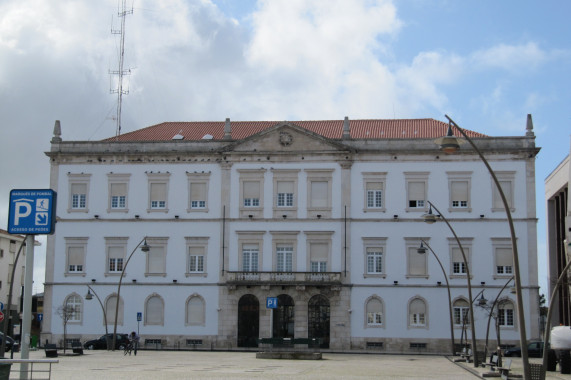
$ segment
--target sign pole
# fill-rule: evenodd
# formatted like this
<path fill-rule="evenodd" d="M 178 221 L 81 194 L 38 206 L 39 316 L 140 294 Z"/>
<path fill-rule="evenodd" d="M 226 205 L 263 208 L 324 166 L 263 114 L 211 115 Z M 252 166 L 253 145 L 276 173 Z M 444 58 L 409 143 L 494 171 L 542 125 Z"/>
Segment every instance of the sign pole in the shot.
<path fill-rule="evenodd" d="M 30 336 L 32 311 L 31 313 L 32 301 L 33 278 L 34 258 L 34 239 L 33 235 L 27 235 L 26 240 L 26 253 L 25 276 L 24 290 L 23 307 L 23 312 L 22 331 L 20 339 L 21 351 L 21 359 L 29 359 L 29 354 Z M 28 379 L 28 363 L 21 363 L 20 372 L 20 379 Z"/>

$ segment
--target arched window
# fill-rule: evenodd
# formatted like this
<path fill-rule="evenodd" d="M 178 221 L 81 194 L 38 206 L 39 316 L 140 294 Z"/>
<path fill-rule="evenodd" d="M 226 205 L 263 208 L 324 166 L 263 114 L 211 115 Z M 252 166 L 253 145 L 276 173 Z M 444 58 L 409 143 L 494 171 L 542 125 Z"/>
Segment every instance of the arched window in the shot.
<path fill-rule="evenodd" d="M 502 327 L 514 327 L 514 306 L 512 302 L 508 300 L 501 300 L 498 305 L 498 324 Z"/>
<path fill-rule="evenodd" d="M 67 297 L 65 301 L 65 310 L 64 310 L 67 322 L 74 322 L 76 323 L 81 322 L 82 316 L 82 298 L 76 294 L 72 294 Z"/>
<path fill-rule="evenodd" d="M 205 303 L 202 297 L 196 295 L 192 295 L 188 300 L 186 306 L 186 325 L 205 325 Z"/>
<path fill-rule="evenodd" d="M 164 325 L 164 303 L 161 297 L 157 295 L 153 295 L 147 299 L 145 306 L 145 325 Z"/>
<path fill-rule="evenodd" d="M 367 326 L 371 327 L 382 326 L 384 323 L 384 308 L 381 299 L 375 297 L 371 297 L 366 303 L 366 322 Z"/>
<path fill-rule="evenodd" d="M 117 301 L 117 295 L 112 295 L 107 298 L 106 303 L 106 316 L 108 324 L 115 324 L 115 317 Z M 117 319 L 117 325 L 123 325 L 124 304 L 122 298 L 119 303 L 119 307 Z"/>
<path fill-rule="evenodd" d="M 426 312 L 426 304 L 424 300 L 420 298 L 416 298 L 411 300 L 409 304 L 409 325 L 413 327 L 424 327 L 427 325 Z"/>
<path fill-rule="evenodd" d="M 469 305 L 467 301 L 463 299 L 459 299 L 454 302 L 453 307 L 454 325 L 459 326 L 465 326 L 463 325 L 470 326 L 469 309 Z"/>

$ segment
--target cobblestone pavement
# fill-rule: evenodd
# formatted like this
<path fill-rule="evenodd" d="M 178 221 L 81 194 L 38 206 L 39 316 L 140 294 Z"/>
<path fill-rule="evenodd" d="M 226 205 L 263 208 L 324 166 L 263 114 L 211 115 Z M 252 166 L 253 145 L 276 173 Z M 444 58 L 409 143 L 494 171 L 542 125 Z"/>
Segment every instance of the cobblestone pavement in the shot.
<path fill-rule="evenodd" d="M 53 364 L 51 378 L 55 380 L 66 380 L 99 379 L 103 380 L 142 379 L 251 379 L 261 378 L 282 379 L 437 379 L 447 380 L 476 379 L 489 370 L 482 368 L 474 368 L 473 364 L 455 363 L 450 358 L 442 356 L 373 354 L 323 354 L 323 360 L 288 360 L 256 359 L 255 352 L 169 351 L 139 351 L 138 355 L 124 356 L 122 351 L 85 351 L 83 356 L 64 356 L 60 350 L 57 364 Z M 571 375 L 562 375 L 557 372 L 549 372 L 547 378 L 571 380 Z M 512 366 L 514 374 L 521 373 L 521 359 L 513 358 Z M 30 352 L 30 359 L 46 359 L 43 350 Z M 18 378 L 19 364 L 13 364 L 11 378 Z M 532 363 L 539 363 L 541 359 L 532 359 Z M 17 353 L 14 358 L 20 358 Z"/>

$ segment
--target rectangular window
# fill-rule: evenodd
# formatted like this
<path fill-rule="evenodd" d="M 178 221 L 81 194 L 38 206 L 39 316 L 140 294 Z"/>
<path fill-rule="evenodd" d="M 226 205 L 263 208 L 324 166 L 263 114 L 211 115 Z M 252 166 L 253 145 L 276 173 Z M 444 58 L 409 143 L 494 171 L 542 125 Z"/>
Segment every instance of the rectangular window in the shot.
<path fill-rule="evenodd" d="M 188 273 L 204 273 L 204 247 L 189 247 L 189 268 Z"/>
<path fill-rule="evenodd" d="M 384 212 L 386 207 L 384 196 L 384 189 L 386 181 L 387 172 L 362 172 L 365 194 L 365 199 L 364 210 L 367 211 Z"/>
<path fill-rule="evenodd" d="M 451 186 L 451 198 L 452 208 L 468 208 L 468 181 L 452 181 Z"/>
<path fill-rule="evenodd" d="M 514 325 L 514 310 L 511 308 L 500 308 L 498 314 L 498 322 L 500 326 L 507 327 L 513 327 Z"/>
<path fill-rule="evenodd" d="M 425 182 L 416 182 L 410 181 L 408 184 L 408 208 L 425 208 L 425 200 L 426 196 L 425 189 Z"/>
<path fill-rule="evenodd" d="M 125 254 L 124 247 L 118 247 L 112 246 L 108 248 L 109 262 L 108 272 L 122 272 L 123 268 L 124 252 Z"/>
<path fill-rule="evenodd" d="M 151 275 L 164 275 L 166 272 L 166 246 L 150 242 L 148 243 L 151 247 L 150 250 L 147 254 L 147 269 L 146 274 Z"/>
<path fill-rule="evenodd" d="M 243 201 L 243 207 L 260 207 L 260 181 L 243 181 L 243 192 L 244 196 Z"/>
<path fill-rule="evenodd" d="M 290 181 L 278 181 L 277 184 L 278 189 L 277 190 L 277 207 L 293 207 L 294 203 L 294 182 Z"/>
<path fill-rule="evenodd" d="M 383 273 L 383 266 L 382 268 L 383 257 L 382 248 L 367 248 L 367 273 L 372 274 L 376 274 Z"/>
<path fill-rule="evenodd" d="M 71 192 L 72 190 L 71 199 L 72 200 L 71 207 L 73 209 L 86 209 L 87 193 L 87 184 L 83 183 L 75 183 L 71 185 Z"/>
<path fill-rule="evenodd" d="M 72 247 L 68 247 L 68 272 L 73 273 L 79 273 L 83 272 L 84 254 L 84 247 L 70 246 Z"/>
<path fill-rule="evenodd" d="M 410 325 L 413 326 L 424 326 L 425 324 L 425 317 L 424 313 L 414 313 L 410 314 Z"/>
<path fill-rule="evenodd" d="M 328 208 L 328 195 L 329 183 L 326 181 L 312 181 L 311 185 L 310 208 Z"/>
<path fill-rule="evenodd" d="M 293 246 L 276 246 L 276 272 L 292 272 L 293 264 Z"/>
<path fill-rule="evenodd" d="M 465 264 L 460 248 L 454 247 L 452 249 L 452 258 L 453 270 L 453 274 L 465 275 L 466 273 L 466 268 Z"/>
<path fill-rule="evenodd" d="M 367 315 L 367 324 L 370 325 L 382 325 L 382 313 L 380 312 L 368 312 Z"/>
<path fill-rule="evenodd" d="M 126 209 L 127 187 L 127 183 L 111 183 L 111 209 Z"/>
<path fill-rule="evenodd" d="M 16 252 L 16 245 L 17 245 L 15 240 L 10 240 L 9 252 L 14 253 Z"/>
<path fill-rule="evenodd" d="M 206 208 L 206 190 L 207 188 L 206 183 L 190 183 L 190 197 L 191 209 L 202 209 Z"/>
<path fill-rule="evenodd" d="M 408 276 L 427 276 L 427 254 L 418 254 L 418 246 L 421 244 L 414 244 L 416 245 L 407 247 L 408 253 Z"/>
<path fill-rule="evenodd" d="M 310 268 L 311 272 L 327 272 L 327 265 L 329 249 L 329 245 L 326 243 L 320 243 L 316 242 L 314 243 L 310 243 Z"/>
<path fill-rule="evenodd" d="M 513 272 L 513 256 L 511 248 L 496 248 L 495 252 L 496 254 L 496 274 L 501 275 L 511 275 Z"/>
<path fill-rule="evenodd" d="M 381 208 L 383 207 L 382 196 L 382 189 L 372 190 L 374 189 L 368 189 L 367 192 L 367 208 Z"/>
<path fill-rule="evenodd" d="M 258 272 L 258 267 L 259 249 L 257 244 L 244 244 L 242 248 L 242 270 L 245 272 Z"/>
<path fill-rule="evenodd" d="M 166 208 L 166 203 L 167 187 L 166 183 L 151 183 L 151 187 L 150 206 L 151 209 L 162 209 Z"/>
<path fill-rule="evenodd" d="M 514 211 L 514 190 L 515 172 L 499 172 L 499 171 L 495 173 L 501 188 L 506 198 L 508 206 L 510 209 L 510 211 Z M 500 194 L 494 181 L 491 178 L 492 186 L 492 194 L 493 198 L 492 202 L 492 211 L 497 211 L 501 212 L 505 210 L 504 204 L 501 198 Z"/>

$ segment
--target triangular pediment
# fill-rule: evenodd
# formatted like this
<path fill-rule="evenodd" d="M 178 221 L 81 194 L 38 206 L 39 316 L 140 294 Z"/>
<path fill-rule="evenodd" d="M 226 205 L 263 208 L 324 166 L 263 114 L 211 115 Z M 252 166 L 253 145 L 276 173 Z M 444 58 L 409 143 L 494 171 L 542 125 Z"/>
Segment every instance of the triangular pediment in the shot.
<path fill-rule="evenodd" d="M 290 122 L 282 122 L 238 142 L 232 143 L 223 150 L 238 152 L 319 152 L 345 152 L 352 151 L 352 149 L 336 140 L 329 139 L 301 127 Z"/>

